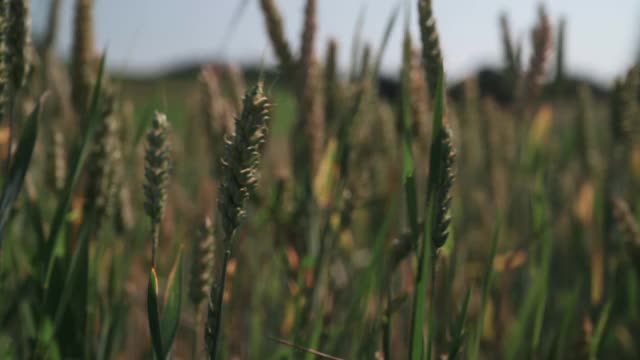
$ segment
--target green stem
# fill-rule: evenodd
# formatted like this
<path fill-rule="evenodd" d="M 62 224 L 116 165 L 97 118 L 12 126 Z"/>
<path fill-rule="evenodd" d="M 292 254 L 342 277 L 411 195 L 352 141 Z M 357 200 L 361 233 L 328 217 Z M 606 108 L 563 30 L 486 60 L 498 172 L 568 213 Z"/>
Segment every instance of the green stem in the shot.
<path fill-rule="evenodd" d="M 217 352 L 220 335 L 220 325 L 222 321 L 222 307 L 225 284 L 227 269 L 228 262 L 230 258 L 231 254 L 231 250 L 227 247 L 224 252 L 223 269 L 222 267 L 220 286 L 216 302 L 215 306 L 217 314 L 214 324 L 213 337 L 213 343 L 211 347 L 210 359 L 215 360 Z M 224 242 L 228 244 L 230 239 L 226 239 Z"/>

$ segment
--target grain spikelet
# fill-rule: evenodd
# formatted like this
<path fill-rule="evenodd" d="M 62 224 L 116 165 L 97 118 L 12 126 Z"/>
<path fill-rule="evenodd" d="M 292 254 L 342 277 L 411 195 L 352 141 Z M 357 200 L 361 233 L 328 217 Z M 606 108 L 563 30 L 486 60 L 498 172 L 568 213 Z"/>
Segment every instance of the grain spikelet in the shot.
<path fill-rule="evenodd" d="M 437 31 L 435 19 L 432 10 L 432 0 L 420 0 L 418 4 L 421 37 L 422 39 L 422 54 L 425 71 L 426 80 L 428 85 L 428 91 L 432 101 L 435 96 L 438 78 L 440 70 L 443 66 L 443 62 L 439 40 L 439 36 Z"/>

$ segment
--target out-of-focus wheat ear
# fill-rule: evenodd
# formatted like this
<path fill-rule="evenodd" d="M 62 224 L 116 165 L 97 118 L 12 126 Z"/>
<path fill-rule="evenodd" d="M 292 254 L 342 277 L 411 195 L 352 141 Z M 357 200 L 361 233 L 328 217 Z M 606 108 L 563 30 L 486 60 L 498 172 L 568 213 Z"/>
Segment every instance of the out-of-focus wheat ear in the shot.
<path fill-rule="evenodd" d="M 159 240 L 159 235 L 160 223 L 164 215 L 166 205 L 168 181 L 169 177 L 170 159 L 168 138 L 169 124 L 165 114 L 156 111 L 151 122 L 151 127 L 148 131 L 146 137 L 145 166 L 145 183 L 143 188 L 145 197 L 144 206 L 145 211 L 150 220 L 151 226 L 152 248 L 152 266 L 155 267 L 156 253 Z"/>
<path fill-rule="evenodd" d="M 44 49 L 45 49 L 46 57 L 53 56 L 53 53 L 58 34 L 59 25 L 61 0 L 51 0 L 50 3 L 48 13 L 47 25 L 43 43 Z"/>
<path fill-rule="evenodd" d="M 4 120 L 7 103 L 9 95 L 8 96 L 9 84 L 9 67 L 10 55 L 9 48 L 7 44 L 7 34 L 9 27 L 9 15 L 8 11 L 9 7 L 9 0 L 0 0 L 0 122 Z"/>
<path fill-rule="evenodd" d="M 559 23 L 558 28 L 556 49 L 556 69 L 555 80 L 556 86 L 560 86 L 565 79 L 565 41 L 566 19 L 562 18 Z"/>
<path fill-rule="evenodd" d="M 640 131 L 640 105 L 638 99 L 638 89 L 640 89 L 640 65 L 635 65 L 630 68 L 627 74 L 624 84 L 622 96 L 623 96 L 622 117 L 622 130 L 626 139 L 629 140 L 637 139 L 638 134 Z"/>
<path fill-rule="evenodd" d="M 118 167 L 122 156 L 119 136 L 119 117 L 114 113 L 115 100 L 111 94 L 105 102 L 105 107 L 96 128 L 91 151 L 89 155 L 89 173 L 85 204 L 87 209 L 91 208 L 95 209 L 97 225 L 98 227 L 104 218 L 109 215 L 117 187 Z"/>
<path fill-rule="evenodd" d="M 95 69 L 94 65 L 95 55 L 94 32 L 94 23 L 93 16 L 94 0 L 76 0 L 73 42 L 71 58 L 72 98 L 75 110 L 79 114 L 86 114 L 95 76 Z"/>
<path fill-rule="evenodd" d="M 11 56 L 10 73 L 12 86 L 15 92 L 25 85 L 32 62 L 31 22 L 29 0 L 10 0 L 10 6 L 9 10 L 10 18 L 8 36 L 8 45 Z"/>
<path fill-rule="evenodd" d="M 240 66 L 233 64 L 227 64 L 224 69 L 225 71 L 231 96 L 235 107 L 237 112 L 241 112 L 242 103 L 242 99 L 244 94 L 246 90 L 246 83 L 242 68 Z"/>
<path fill-rule="evenodd" d="M 510 26 L 507 14 L 503 13 L 500 17 L 500 23 L 502 46 L 503 50 L 503 54 L 505 65 L 506 70 L 509 76 L 517 76 L 520 70 L 516 52 L 514 45 Z"/>
<path fill-rule="evenodd" d="M 533 49 L 531 56 L 526 80 L 528 96 L 533 97 L 537 96 L 540 92 L 545 79 L 546 69 L 551 52 L 552 46 L 552 27 L 545 8 L 541 4 L 538 14 L 538 21 L 531 34 Z"/>
<path fill-rule="evenodd" d="M 197 232 L 195 240 L 192 245 L 191 276 L 189 290 L 189 297 L 196 311 L 196 328 L 200 328 L 202 324 L 202 320 L 201 306 L 208 297 L 210 292 L 211 284 L 213 278 L 214 260 L 214 237 L 212 220 L 208 217 L 206 217 Z"/>
<path fill-rule="evenodd" d="M 433 102 L 435 95 L 439 73 L 443 66 L 443 62 L 436 23 L 433 14 L 431 0 L 419 0 L 418 5 L 419 19 L 422 44 L 422 55 L 429 95 Z"/>
<path fill-rule="evenodd" d="M 451 200 L 451 189 L 454 179 L 454 169 L 456 153 L 452 144 L 451 131 L 446 125 L 443 129 L 444 135 L 441 140 L 442 142 L 443 156 L 442 160 L 444 173 L 443 176 L 438 178 L 439 183 L 436 202 L 437 204 L 435 225 L 433 229 L 432 238 L 434 248 L 437 249 L 443 246 L 447 239 L 449 234 L 449 226 L 451 222 L 450 210 Z"/>
<path fill-rule="evenodd" d="M 244 203 L 257 181 L 257 167 L 260 157 L 262 146 L 266 139 L 268 122 L 270 117 L 271 104 L 263 92 L 262 82 L 248 91 L 243 100 L 243 110 L 240 116 L 236 120 L 235 131 L 232 135 L 227 137 L 225 146 L 221 160 L 222 165 L 218 204 L 218 210 L 220 214 L 225 238 L 225 247 L 229 247 L 232 236 L 244 214 Z"/>
<path fill-rule="evenodd" d="M 310 76 L 312 64 L 314 60 L 314 52 L 317 23 L 316 16 L 316 0 L 307 0 L 304 15 L 304 23 L 301 38 L 300 58 L 298 64 L 299 83 L 304 87 Z"/>
<path fill-rule="evenodd" d="M 321 76 L 319 72 L 319 65 L 315 62 L 311 62 L 310 67 L 309 76 L 303 89 L 299 113 L 299 118 L 296 125 L 297 129 L 296 134 L 292 134 L 293 138 L 292 141 L 298 144 L 295 156 L 300 157 L 295 160 L 296 171 L 301 171 L 308 172 L 308 176 L 302 176 L 306 179 L 312 179 L 319 164 L 324 150 L 325 130 L 324 103 L 323 105 L 321 86 Z M 304 133 L 304 138 L 299 135 Z"/>
<path fill-rule="evenodd" d="M 48 130 L 49 140 L 47 151 L 47 155 L 46 170 L 49 189 L 56 193 L 62 190 L 66 178 L 67 170 L 66 155 L 64 139 L 64 135 L 57 124 L 53 124 Z"/>
<path fill-rule="evenodd" d="M 136 219 L 131 191 L 130 184 L 121 177 L 119 183 L 119 188 L 117 189 L 115 209 L 115 227 L 119 234 L 124 234 L 132 230 L 135 226 L 135 219 Z M 124 170 L 121 163 L 120 171 Z"/>
<path fill-rule="evenodd" d="M 338 82 L 337 63 L 337 42 L 335 38 L 331 38 L 328 43 L 326 53 L 326 57 L 324 71 L 324 92 L 326 129 L 333 129 L 337 115 L 338 101 L 340 94 L 340 87 Z"/>
<path fill-rule="evenodd" d="M 640 70 L 636 65 L 629 70 L 624 80 L 616 80 L 611 97 L 611 123 L 613 140 L 614 144 L 623 144 L 630 140 L 633 135 L 639 130 L 638 125 L 639 108 L 640 106 L 637 99 L 638 93 L 638 87 L 640 84 Z"/>
<path fill-rule="evenodd" d="M 225 136 L 234 132 L 233 108 L 223 96 L 218 76 L 215 70 L 212 66 L 204 66 L 199 74 L 201 116 L 207 136 L 207 143 L 213 159 L 219 159 L 223 154 Z M 213 165 L 213 174 L 214 178 L 219 178 L 221 163 L 216 160 Z"/>
<path fill-rule="evenodd" d="M 613 206 L 613 214 L 616 221 L 621 232 L 626 236 L 625 243 L 629 252 L 629 254 L 638 274 L 640 274 L 640 227 L 637 222 L 635 217 L 626 201 L 619 197 L 612 198 Z"/>
<path fill-rule="evenodd" d="M 412 50 L 412 57 L 410 73 L 410 98 L 411 124 L 412 134 L 419 140 L 417 143 L 425 146 L 423 150 L 428 152 L 428 141 L 430 138 L 429 113 L 429 91 L 427 87 L 425 72 L 422 65 L 421 56 L 417 50 Z"/>
<path fill-rule="evenodd" d="M 283 28 L 282 17 L 273 0 L 260 0 L 262 10 L 270 40 L 280 64 L 281 70 L 286 73 L 295 70 L 295 61 L 288 42 L 285 37 Z"/>

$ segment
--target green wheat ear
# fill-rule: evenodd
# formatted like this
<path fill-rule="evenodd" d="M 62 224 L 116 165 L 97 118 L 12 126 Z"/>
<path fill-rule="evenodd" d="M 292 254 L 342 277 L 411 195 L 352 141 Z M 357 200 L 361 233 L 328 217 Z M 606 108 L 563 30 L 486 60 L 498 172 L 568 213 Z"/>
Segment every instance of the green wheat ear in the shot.
<path fill-rule="evenodd" d="M 164 214 L 166 204 L 167 192 L 167 187 L 169 175 L 170 161 L 169 155 L 168 132 L 169 126 L 166 115 L 157 111 L 152 118 L 151 127 L 146 136 L 147 144 L 145 155 L 145 167 L 144 172 L 146 181 L 143 188 L 145 197 L 144 206 L 145 211 L 151 222 L 152 248 L 152 266 L 155 266 L 156 253 L 159 239 L 159 226 Z"/>
<path fill-rule="evenodd" d="M 447 239 L 449 234 L 449 226 L 451 222 L 450 210 L 451 200 L 451 189 L 454 179 L 454 167 L 456 154 L 452 144 L 451 133 L 450 129 L 446 125 L 443 129 L 443 136 L 441 140 L 441 146 L 443 150 L 443 155 L 442 159 L 443 163 L 444 173 L 438 180 L 438 189 L 436 203 L 437 201 L 436 218 L 435 225 L 433 229 L 432 240 L 434 248 L 437 249 L 443 246 Z"/>
<path fill-rule="evenodd" d="M 248 197 L 250 190 L 257 181 L 257 166 L 259 161 L 261 148 L 267 133 L 267 123 L 269 119 L 271 104 L 263 92 L 262 82 L 259 84 L 248 91 L 243 100 L 243 111 L 235 123 L 235 133 L 227 139 L 221 160 L 222 166 L 218 205 L 218 209 L 222 219 L 222 225 L 226 242 L 230 241 L 233 233 L 238 226 L 240 220 L 244 213 L 244 202 Z"/>

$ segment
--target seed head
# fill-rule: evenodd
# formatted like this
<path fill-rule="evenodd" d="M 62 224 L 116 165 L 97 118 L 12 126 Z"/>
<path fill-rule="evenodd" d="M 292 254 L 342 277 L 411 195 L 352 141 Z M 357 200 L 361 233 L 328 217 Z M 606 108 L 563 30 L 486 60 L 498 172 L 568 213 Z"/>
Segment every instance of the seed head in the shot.
<path fill-rule="evenodd" d="M 30 70 L 32 60 L 31 35 L 31 22 L 29 0 L 10 0 L 10 9 L 9 7 L 10 18 L 8 36 L 8 45 L 11 56 L 11 80 L 14 90 L 20 89 L 25 85 L 28 74 Z"/>
<path fill-rule="evenodd" d="M 439 37 L 434 16 L 432 10 L 432 0 L 420 0 L 418 6 L 422 44 L 422 54 L 425 71 L 426 80 L 428 85 L 428 91 L 432 101 L 435 97 L 438 78 L 443 61 L 439 41 Z"/>
<path fill-rule="evenodd" d="M 198 230 L 197 237 L 193 244 L 191 279 L 189 291 L 189 297 L 195 308 L 199 308 L 203 301 L 208 298 L 213 277 L 214 255 L 214 239 L 212 222 L 210 218 L 206 217 L 202 225 Z"/>
<path fill-rule="evenodd" d="M 263 93 L 262 83 L 258 83 L 258 85 L 249 90 L 243 99 L 243 110 L 240 116 L 236 119 L 235 128 L 235 133 L 227 138 L 221 161 L 222 167 L 218 206 L 222 221 L 222 225 L 226 241 L 230 240 L 233 233 L 238 226 L 240 220 L 244 213 L 244 202 L 249 195 L 251 189 L 257 181 L 257 167 L 263 142 L 265 141 L 271 105 Z"/>

